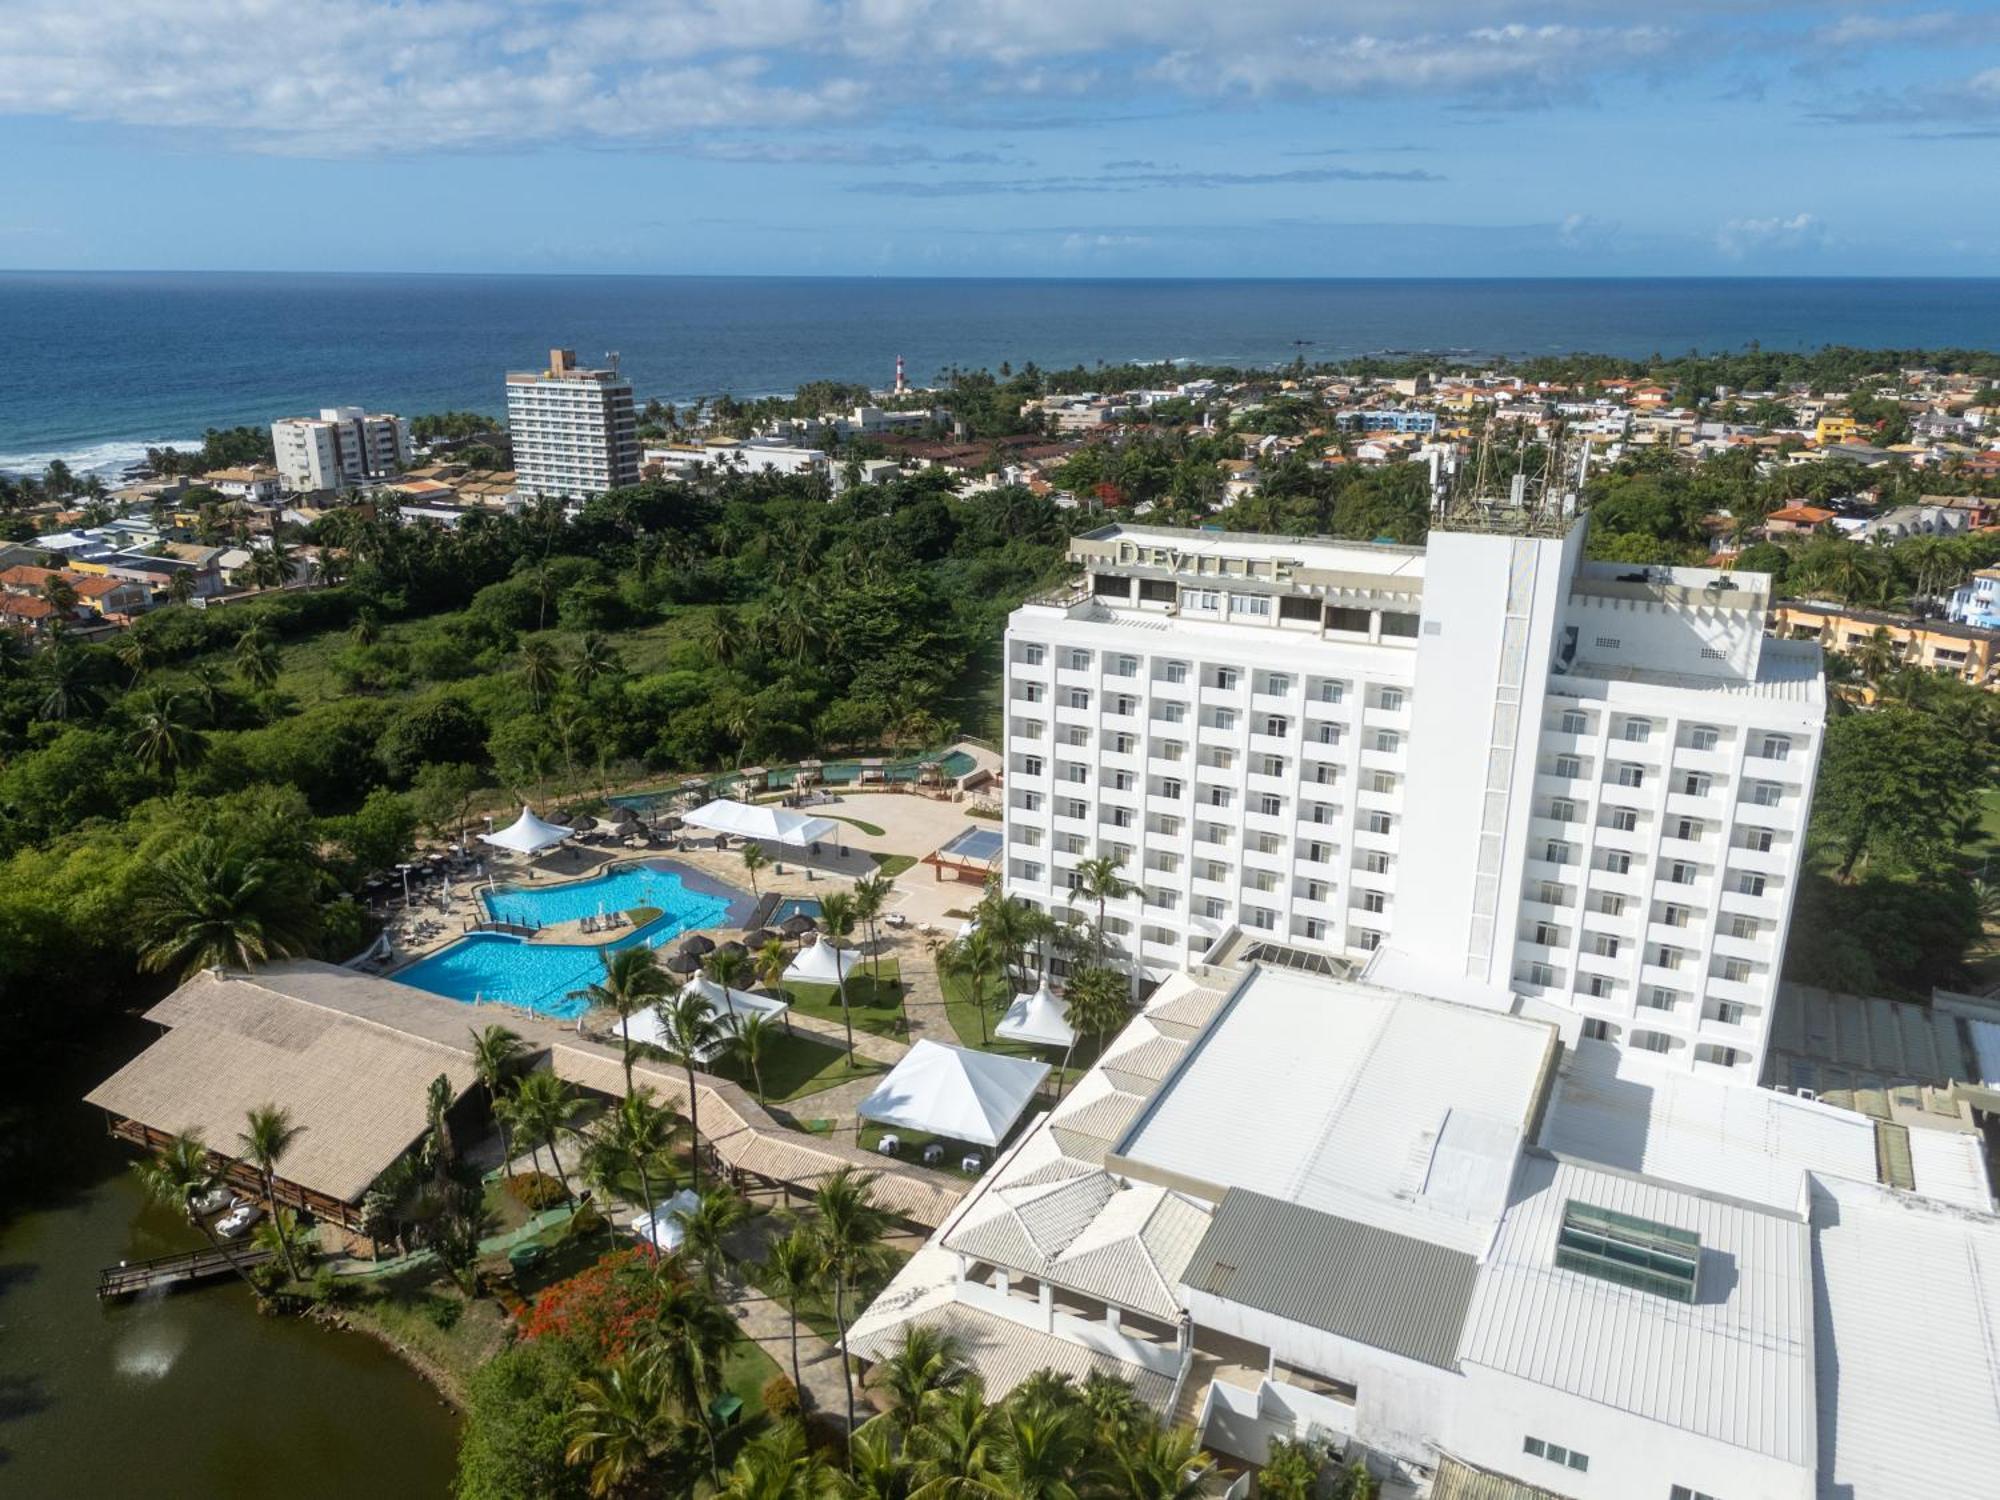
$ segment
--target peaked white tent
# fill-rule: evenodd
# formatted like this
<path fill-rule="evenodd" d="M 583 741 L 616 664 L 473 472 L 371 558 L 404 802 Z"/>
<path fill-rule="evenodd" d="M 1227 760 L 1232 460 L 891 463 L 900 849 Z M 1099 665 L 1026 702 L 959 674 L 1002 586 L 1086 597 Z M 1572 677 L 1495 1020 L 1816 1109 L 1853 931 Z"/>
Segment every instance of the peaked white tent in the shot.
<path fill-rule="evenodd" d="M 859 1116 L 883 1124 L 996 1148 L 1024 1111 L 1050 1069 L 1048 1064 L 940 1044 L 920 1039 L 873 1092 L 856 1107 Z"/>
<path fill-rule="evenodd" d="M 1011 1040 L 1037 1045 L 1066 1048 L 1074 1043 L 1077 1034 L 1067 1021 L 1065 1004 L 1055 997 L 1045 979 L 1034 993 L 1017 996 L 994 1029 L 997 1035 Z"/>
<path fill-rule="evenodd" d="M 719 833 L 799 847 L 819 842 L 838 842 L 841 825 L 832 819 L 801 814 L 775 806 L 750 804 L 730 799 L 715 799 L 681 816 L 686 825 Z"/>
<path fill-rule="evenodd" d="M 838 948 L 821 938 L 817 938 L 814 942 L 805 946 L 786 969 L 784 977 L 787 982 L 818 984 L 839 984 L 861 963 L 861 955 L 855 950 Z"/>
<path fill-rule="evenodd" d="M 631 1227 L 642 1239 L 650 1242 L 661 1252 L 671 1254 L 679 1249 L 684 1239 L 685 1227 L 682 1216 L 698 1209 L 701 1201 L 691 1190 L 683 1189 L 648 1213 L 642 1213 L 631 1221 Z"/>
<path fill-rule="evenodd" d="M 479 836 L 483 843 L 517 853 L 531 855 L 560 843 L 571 836 L 574 830 L 547 822 L 536 815 L 525 803 L 519 817 L 512 825 L 500 831 Z"/>
<path fill-rule="evenodd" d="M 729 987 L 725 1004 L 723 987 L 705 976 L 694 976 L 684 988 L 693 988 L 709 1000 L 714 1009 L 716 1023 L 727 1033 L 733 1033 L 735 1019 L 751 1015 L 781 1017 L 791 1008 L 788 1002 L 736 986 Z M 621 1025 L 632 1042 L 665 1047 L 664 1032 L 657 1009 L 649 1007 L 627 1018 L 613 1028 L 614 1036 Z M 719 1044 L 704 1051 L 700 1060 L 705 1061 L 721 1049 Z"/>

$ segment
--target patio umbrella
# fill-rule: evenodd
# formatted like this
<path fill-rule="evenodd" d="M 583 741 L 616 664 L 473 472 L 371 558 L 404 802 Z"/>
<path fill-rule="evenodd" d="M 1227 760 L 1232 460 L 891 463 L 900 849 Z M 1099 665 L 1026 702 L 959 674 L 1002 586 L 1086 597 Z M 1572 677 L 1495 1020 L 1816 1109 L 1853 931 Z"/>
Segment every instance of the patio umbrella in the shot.
<path fill-rule="evenodd" d="M 598 820 L 592 816 L 586 815 L 574 820 L 572 827 L 579 833 L 594 831 L 599 825 Z"/>
<path fill-rule="evenodd" d="M 685 826 L 683 818 L 669 815 L 664 821 L 664 827 L 671 832 L 678 832 Z"/>
<path fill-rule="evenodd" d="M 723 942 L 714 950 L 719 954 L 732 954 L 738 956 L 747 956 L 748 950 L 745 944 L 739 941 L 732 940 Z"/>
<path fill-rule="evenodd" d="M 685 975 L 697 972 L 701 969 L 700 959 L 693 954 L 683 951 L 666 959 L 663 966 L 672 973 Z"/>
<path fill-rule="evenodd" d="M 817 924 L 813 918 L 801 912 L 796 912 L 780 924 L 780 929 L 787 937 L 798 938 L 816 930 Z"/>
<path fill-rule="evenodd" d="M 776 935 L 769 929 L 760 928 L 743 934 L 742 942 L 745 947 L 753 951 L 760 949 L 773 940 Z"/>
<path fill-rule="evenodd" d="M 617 836 L 625 836 L 638 831 L 640 826 L 628 813 L 622 813 L 610 826 L 609 832 Z"/>
<path fill-rule="evenodd" d="M 713 940 L 702 934 L 696 933 L 688 937 L 681 945 L 681 951 L 698 957 L 713 951 L 716 945 Z"/>

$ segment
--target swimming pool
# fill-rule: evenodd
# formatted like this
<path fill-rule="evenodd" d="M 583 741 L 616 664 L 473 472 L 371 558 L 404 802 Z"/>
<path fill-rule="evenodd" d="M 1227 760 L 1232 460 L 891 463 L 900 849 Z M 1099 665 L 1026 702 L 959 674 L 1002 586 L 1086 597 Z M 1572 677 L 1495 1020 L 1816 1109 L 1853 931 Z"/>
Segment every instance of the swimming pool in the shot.
<path fill-rule="evenodd" d="M 589 1007 L 578 993 L 604 976 L 603 954 L 641 943 L 656 948 L 690 930 L 721 925 L 732 905 L 727 897 L 689 890 L 675 873 L 639 867 L 547 889 L 509 888 L 486 893 L 486 905 L 496 919 L 538 926 L 642 906 L 659 907 L 662 916 L 604 946 L 536 943 L 504 933 L 472 933 L 390 977 L 396 980 L 460 1002 L 495 1001 L 528 1008 L 555 1019 L 572 1020 Z"/>
<path fill-rule="evenodd" d="M 778 903 L 765 923 L 767 927 L 774 928 L 792 916 L 801 914 L 818 922 L 821 914 L 820 901 L 815 898 L 785 898 Z"/>

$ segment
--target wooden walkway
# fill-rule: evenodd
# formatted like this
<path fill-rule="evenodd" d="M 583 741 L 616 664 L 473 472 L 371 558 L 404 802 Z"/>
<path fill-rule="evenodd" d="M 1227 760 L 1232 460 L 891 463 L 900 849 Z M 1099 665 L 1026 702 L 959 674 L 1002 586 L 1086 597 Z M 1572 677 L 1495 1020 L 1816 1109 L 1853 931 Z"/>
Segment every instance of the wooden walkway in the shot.
<path fill-rule="evenodd" d="M 233 1274 L 232 1255 L 236 1266 L 251 1267 L 270 1259 L 274 1252 L 247 1246 L 227 1251 L 214 1248 L 172 1254 L 138 1262 L 124 1263 L 101 1270 L 98 1291 L 99 1299 L 117 1299 L 154 1289 L 193 1284 L 222 1275 Z"/>

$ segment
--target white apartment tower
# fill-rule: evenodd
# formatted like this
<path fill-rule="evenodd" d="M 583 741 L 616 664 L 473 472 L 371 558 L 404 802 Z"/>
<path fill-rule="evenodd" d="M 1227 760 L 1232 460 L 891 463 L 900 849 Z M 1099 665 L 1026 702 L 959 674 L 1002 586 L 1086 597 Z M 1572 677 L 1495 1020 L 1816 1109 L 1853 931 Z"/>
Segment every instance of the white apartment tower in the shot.
<path fill-rule="evenodd" d="M 1106 909 L 1110 941 L 1155 979 L 1182 968 L 1234 929 L 1303 966 L 1390 965 L 1439 993 L 1559 1019 L 1568 1039 L 1608 1042 L 1671 1066 L 1750 1084 L 1758 1080 L 1800 860 L 1825 705 L 1817 646 L 1767 638 L 1764 575 L 1595 563 L 1582 558 L 1586 519 L 1504 529 L 1434 529 L 1427 549 L 1114 525 L 1072 540 L 1080 585 L 1017 610 L 1007 629 L 1006 890 L 1046 908 L 1090 915 L 1095 904 L 1073 894 L 1076 863 L 1100 852 L 1117 856 L 1136 892 Z"/>
<path fill-rule="evenodd" d="M 409 465 L 411 453 L 408 423 L 402 417 L 387 413 L 367 413 L 358 407 L 323 408 L 317 418 L 301 417 L 280 419 L 271 425 L 276 464 L 283 489 L 296 493 L 349 488 L 397 474 Z"/>
<path fill-rule="evenodd" d="M 548 366 L 542 371 L 510 372 L 506 378 L 509 423 L 519 492 L 532 496 L 581 499 L 599 495 L 614 488 L 639 482 L 640 453 L 631 383 L 617 370 L 615 355 L 606 369 L 579 369 L 573 350 L 551 349 Z"/>

